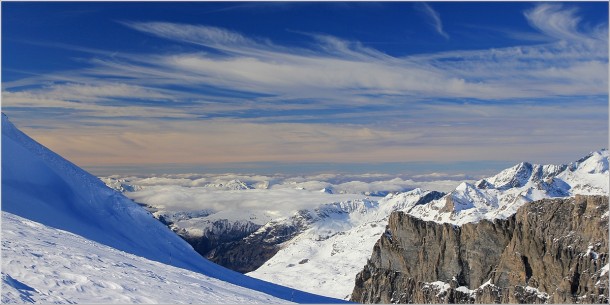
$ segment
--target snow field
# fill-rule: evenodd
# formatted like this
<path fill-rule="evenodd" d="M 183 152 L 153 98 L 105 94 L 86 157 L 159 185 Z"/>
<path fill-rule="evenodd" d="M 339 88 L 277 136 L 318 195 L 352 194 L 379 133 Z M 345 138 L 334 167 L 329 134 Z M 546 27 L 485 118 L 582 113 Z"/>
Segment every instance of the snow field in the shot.
<path fill-rule="evenodd" d="M 6 212 L 2 212 L 2 303 L 22 303 L 26 302 L 45 303 L 228 303 L 287 303 L 287 301 L 209 277 L 202 274 L 153 261 L 106 246 L 65 231 L 49 227 Z"/>

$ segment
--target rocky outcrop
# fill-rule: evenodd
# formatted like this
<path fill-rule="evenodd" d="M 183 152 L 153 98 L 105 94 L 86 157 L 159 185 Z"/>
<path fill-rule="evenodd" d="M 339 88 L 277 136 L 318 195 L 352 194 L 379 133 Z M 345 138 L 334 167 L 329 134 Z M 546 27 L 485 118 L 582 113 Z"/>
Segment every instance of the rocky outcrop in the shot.
<path fill-rule="evenodd" d="M 293 238 L 304 230 L 312 221 L 314 216 L 307 210 L 301 210 L 290 218 L 269 222 L 263 226 L 247 221 L 229 221 L 225 219 L 216 220 L 208 224 L 202 234 L 194 234 L 184 229 L 178 229 L 169 222 L 168 226 L 189 243 L 200 254 L 213 262 L 238 272 L 247 273 L 257 269 L 277 253 L 283 243 Z"/>
<path fill-rule="evenodd" d="M 233 247 L 254 232 L 258 230 L 261 226 L 250 222 L 231 222 L 226 219 L 214 220 L 200 235 L 195 235 L 190 233 L 186 230 L 177 230 L 176 233 L 189 243 L 197 252 L 211 261 L 230 269 L 244 273 L 248 272 L 256 268 L 260 265 L 254 261 L 255 257 L 250 258 L 237 255 L 233 253 L 228 253 Z"/>
<path fill-rule="evenodd" d="M 305 227 L 305 223 L 301 223 L 302 219 L 295 216 L 290 219 L 290 223 L 273 221 L 263 226 L 254 232 L 243 238 L 234 242 L 226 243 L 218 246 L 214 253 L 210 253 L 213 261 L 228 268 L 239 272 L 246 273 L 257 269 L 277 253 L 281 249 L 281 244 L 291 239 L 300 233 Z"/>
<path fill-rule="evenodd" d="M 512 216 L 506 219 L 465 224 L 461 226 L 424 221 L 402 212 L 391 213 L 386 231 L 374 246 L 372 255 L 364 269 L 357 275 L 351 300 L 363 303 L 608 303 L 608 196 L 582 196 L 578 195 L 572 198 L 541 200 L 524 205 Z"/>

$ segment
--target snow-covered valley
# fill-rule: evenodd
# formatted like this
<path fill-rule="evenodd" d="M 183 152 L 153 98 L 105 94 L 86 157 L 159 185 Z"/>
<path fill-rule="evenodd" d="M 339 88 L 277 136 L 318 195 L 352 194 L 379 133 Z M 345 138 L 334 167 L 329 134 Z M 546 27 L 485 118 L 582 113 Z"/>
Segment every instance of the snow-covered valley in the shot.
<path fill-rule="evenodd" d="M 201 174 L 179 174 L 181 175 L 135 176 L 114 176 L 100 178 L 109 186 L 123 193 L 128 197 L 143 205 L 160 220 L 190 243 L 200 254 L 214 262 L 243 273 L 254 271 L 274 255 L 284 244 L 310 228 L 325 223 L 317 231 L 315 239 L 326 238 L 335 233 L 348 230 L 361 222 L 360 215 L 375 207 L 384 194 L 399 193 L 419 187 L 427 187 L 435 189 L 451 189 L 460 183 L 461 176 L 435 174 L 432 179 L 421 178 L 417 181 L 405 176 L 400 177 L 383 174 L 348 175 L 326 174 L 307 176 L 225 174 L 221 175 Z M 325 290 L 321 287 L 315 291 Z"/>

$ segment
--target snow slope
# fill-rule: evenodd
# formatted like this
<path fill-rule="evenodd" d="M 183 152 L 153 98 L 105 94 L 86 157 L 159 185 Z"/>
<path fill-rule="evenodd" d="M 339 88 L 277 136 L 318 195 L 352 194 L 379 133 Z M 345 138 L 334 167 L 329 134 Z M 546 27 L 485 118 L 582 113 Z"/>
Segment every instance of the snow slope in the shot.
<path fill-rule="evenodd" d="M 2 114 L 2 210 L 39 223 L 76 234 L 85 238 L 140 257 L 196 272 L 241 286 L 264 292 L 283 299 L 307 303 L 332 303 L 339 300 L 330 299 L 254 279 L 214 264 L 202 258 L 184 241 L 158 221 L 153 218 L 151 214 L 121 194 L 105 186 L 103 182 L 31 139 L 10 123 L 7 117 Z M 27 285 L 24 279 L 15 278 Z"/>
<path fill-rule="evenodd" d="M 392 211 L 407 211 L 418 204 L 422 204 L 427 200 L 441 197 L 443 193 L 433 192 L 417 189 L 396 195 L 389 195 L 379 201 L 357 200 L 321 206 L 317 210 L 317 214 L 326 216 L 315 219 L 308 229 L 284 245 L 282 249 L 261 267 L 247 275 L 307 291 L 315 291 L 320 294 L 334 297 L 348 299 L 353 289 L 355 276 L 367 262 L 374 244 L 384 232 L 388 217 Z"/>
<path fill-rule="evenodd" d="M 49 227 L 6 212 L 2 212 L 2 303 L 22 303 L 26 302 L 45 303 L 228 303 L 286 303 L 287 301 L 209 277 L 202 274 L 153 261 L 106 246 L 65 231 Z"/>

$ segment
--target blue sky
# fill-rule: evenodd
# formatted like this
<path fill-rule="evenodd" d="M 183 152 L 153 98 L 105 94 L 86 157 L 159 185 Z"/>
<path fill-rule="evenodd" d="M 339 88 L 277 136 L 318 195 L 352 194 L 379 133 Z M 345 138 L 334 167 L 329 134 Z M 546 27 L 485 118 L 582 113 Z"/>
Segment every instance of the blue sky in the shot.
<path fill-rule="evenodd" d="M 340 171 L 385 172 L 401 170 L 426 171 L 486 171 L 491 172 L 516 162 L 565 163 L 608 145 L 608 2 L 335 2 L 180 2 L 174 3 L 152 2 L 2 2 L 2 110 L 19 127 L 41 142 L 84 168 L 143 171 L 147 168 L 217 170 L 239 171 L 239 166 L 260 171 Z"/>

